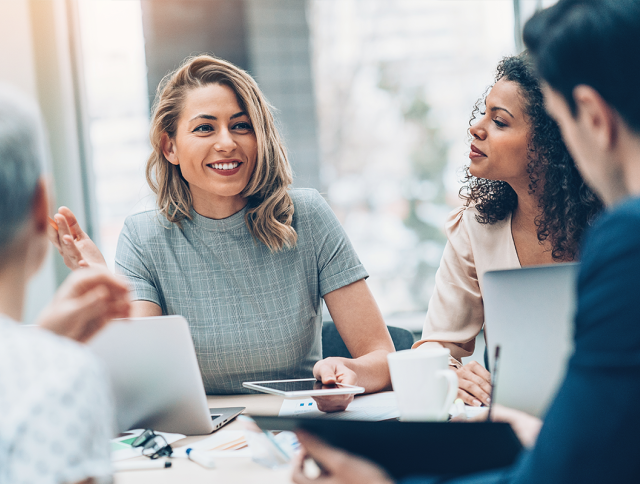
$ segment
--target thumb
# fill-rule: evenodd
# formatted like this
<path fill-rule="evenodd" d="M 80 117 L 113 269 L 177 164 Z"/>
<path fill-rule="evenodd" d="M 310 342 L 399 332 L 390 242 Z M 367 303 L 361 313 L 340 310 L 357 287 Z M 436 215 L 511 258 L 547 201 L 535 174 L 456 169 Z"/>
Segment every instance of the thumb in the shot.
<path fill-rule="evenodd" d="M 329 362 L 325 359 L 320 361 L 315 365 L 313 373 L 315 378 L 320 381 L 324 384 L 331 384 L 336 383 L 337 379 L 336 370 L 335 365 Z"/>

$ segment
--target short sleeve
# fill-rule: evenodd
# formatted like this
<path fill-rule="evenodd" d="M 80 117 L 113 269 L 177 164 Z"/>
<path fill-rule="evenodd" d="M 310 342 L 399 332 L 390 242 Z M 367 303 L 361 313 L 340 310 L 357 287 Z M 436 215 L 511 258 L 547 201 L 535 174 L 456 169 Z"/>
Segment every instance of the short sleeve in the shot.
<path fill-rule="evenodd" d="M 316 190 L 309 190 L 310 194 L 305 201 L 304 214 L 316 253 L 319 278 L 319 290 L 322 297 L 331 292 L 359 280 L 367 278 L 368 274 L 359 259 L 346 233 L 333 212 L 322 196 Z"/>
<path fill-rule="evenodd" d="M 440 265 L 435 278 L 435 288 L 429 304 L 421 340 L 414 344 L 414 348 L 433 342 L 450 349 L 452 357 L 458 360 L 472 355 L 475 347 L 475 339 L 482 328 L 484 321 L 483 302 L 472 247 L 464 218 L 465 208 L 462 207 L 451 212 L 445 228 L 448 241 L 445 248 Z"/>
<path fill-rule="evenodd" d="M 65 384 L 61 385 L 60 380 L 40 394 L 40 398 L 29 400 L 30 405 L 29 413 L 16 431 L 10 457 L 9 482 L 16 484 L 23 483 L 71 483 L 94 477 L 97 482 L 111 482 L 111 469 L 109 441 L 113 436 L 113 424 L 112 403 L 107 384 L 108 377 L 99 363 L 85 353 L 86 358 L 76 360 L 77 365 L 73 368 L 67 367 L 70 378 L 65 378 Z"/>
<path fill-rule="evenodd" d="M 116 254 L 115 262 L 116 270 L 126 276 L 132 288 L 134 300 L 143 300 L 152 302 L 162 307 L 158 289 L 155 283 L 155 279 L 152 274 L 149 263 L 142 249 L 142 245 L 137 234 L 135 224 L 130 217 L 125 222 L 123 229 L 119 237 Z"/>

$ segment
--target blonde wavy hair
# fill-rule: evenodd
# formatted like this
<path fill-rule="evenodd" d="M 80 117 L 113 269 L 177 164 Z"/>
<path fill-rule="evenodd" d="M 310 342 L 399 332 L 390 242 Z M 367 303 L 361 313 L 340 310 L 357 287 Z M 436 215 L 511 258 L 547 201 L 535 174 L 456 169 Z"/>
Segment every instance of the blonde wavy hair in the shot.
<path fill-rule="evenodd" d="M 253 174 L 241 195 L 249 200 L 245 222 L 253 237 L 264 244 L 273 252 L 295 247 L 297 240 L 297 233 L 291 225 L 294 211 L 293 203 L 288 191 L 293 177 L 285 148 L 276 128 L 271 108 L 255 81 L 248 73 L 228 62 L 208 55 L 199 55 L 185 60 L 181 67 L 164 77 L 158 88 L 152 112 L 150 139 L 153 151 L 147 161 L 146 170 L 147 182 L 156 196 L 159 209 L 168 221 L 180 225 L 185 218 L 191 219 L 192 197 L 188 183 L 183 177 L 179 166 L 171 164 L 164 156 L 161 144 L 163 132 L 174 140 L 179 120 L 187 95 L 190 91 L 207 85 L 218 84 L 227 86 L 233 90 L 242 109 L 248 114 L 257 139 L 257 159 Z"/>

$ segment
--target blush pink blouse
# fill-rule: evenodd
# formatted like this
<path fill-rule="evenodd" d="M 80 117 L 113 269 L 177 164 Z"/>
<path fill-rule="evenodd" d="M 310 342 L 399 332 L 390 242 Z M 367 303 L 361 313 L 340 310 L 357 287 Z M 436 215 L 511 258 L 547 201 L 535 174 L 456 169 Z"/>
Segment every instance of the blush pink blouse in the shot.
<path fill-rule="evenodd" d="M 493 224 L 481 224 L 476 220 L 477 210 L 473 207 L 461 207 L 451 212 L 445 226 L 445 232 L 448 239 L 436 277 L 435 289 L 429 303 L 421 340 L 414 344 L 412 348 L 445 347 L 451 350 L 452 364 L 459 367 L 461 358 L 471 356 L 474 351 L 476 337 L 482 329 L 484 322 L 482 291 L 484 273 L 493 270 L 519 268 L 520 264 L 511 232 L 511 215 Z"/>

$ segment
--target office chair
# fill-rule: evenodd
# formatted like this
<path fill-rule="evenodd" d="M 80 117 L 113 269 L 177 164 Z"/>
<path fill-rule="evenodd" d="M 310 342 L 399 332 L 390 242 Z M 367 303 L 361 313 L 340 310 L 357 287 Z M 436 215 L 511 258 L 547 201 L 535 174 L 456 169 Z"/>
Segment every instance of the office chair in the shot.
<path fill-rule="evenodd" d="M 323 323 L 322 336 L 323 358 L 332 357 L 341 357 L 350 358 L 352 357 L 341 337 L 333 321 L 327 321 Z M 397 327 L 387 326 L 396 350 L 397 351 L 411 348 L 414 341 L 412 333 L 405 329 Z"/>

